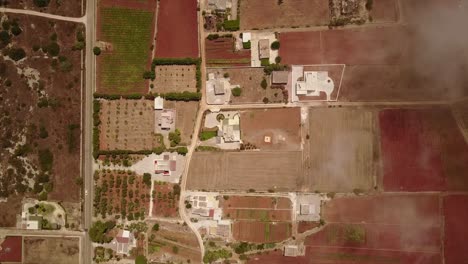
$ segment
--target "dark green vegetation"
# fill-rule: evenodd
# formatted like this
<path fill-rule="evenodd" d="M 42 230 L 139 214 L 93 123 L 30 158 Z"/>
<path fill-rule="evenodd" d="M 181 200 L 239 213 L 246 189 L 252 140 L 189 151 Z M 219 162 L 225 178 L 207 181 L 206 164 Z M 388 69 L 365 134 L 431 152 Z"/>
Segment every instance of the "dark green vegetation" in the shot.
<path fill-rule="evenodd" d="M 115 221 L 107 221 L 105 222 L 99 221 L 95 222 L 94 222 L 92 226 L 89 230 L 89 234 L 91 241 L 98 243 L 109 243 L 112 239 L 112 237 L 108 236 L 107 233 L 109 231 L 115 227 L 116 223 Z"/>
<path fill-rule="evenodd" d="M 225 20 L 223 24 L 223 26 L 224 30 L 229 31 L 236 31 L 240 29 L 240 20 L 238 19 L 236 20 Z"/>
<path fill-rule="evenodd" d="M 202 131 L 199 136 L 199 137 L 201 141 L 205 141 L 215 137 L 217 136 L 217 131 Z"/>
<path fill-rule="evenodd" d="M 233 96 L 237 97 L 241 96 L 242 92 L 242 89 L 240 87 L 236 87 L 231 90 Z"/>
<path fill-rule="evenodd" d="M 228 258 L 232 257 L 232 253 L 229 250 L 225 249 L 218 249 L 220 250 L 215 250 L 211 251 L 211 250 L 205 252 L 205 254 L 203 258 L 203 262 L 206 263 L 211 263 L 217 260 L 222 259 L 230 259 Z"/>

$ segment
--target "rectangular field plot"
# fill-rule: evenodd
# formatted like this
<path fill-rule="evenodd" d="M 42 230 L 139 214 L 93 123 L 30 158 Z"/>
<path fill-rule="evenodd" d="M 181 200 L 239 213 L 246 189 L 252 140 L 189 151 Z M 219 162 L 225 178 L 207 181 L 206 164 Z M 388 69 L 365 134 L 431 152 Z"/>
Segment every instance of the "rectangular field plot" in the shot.
<path fill-rule="evenodd" d="M 176 109 L 176 127 L 181 133 L 181 144 L 189 144 L 190 142 L 191 136 L 193 133 L 198 107 L 198 102 L 169 101 L 165 101 L 164 104 L 165 108 L 172 109 Z"/>
<path fill-rule="evenodd" d="M 282 241 L 286 239 L 292 235 L 292 227 L 291 223 L 287 222 L 271 222 L 249 221 L 237 221 L 232 224 L 232 233 L 234 238 L 238 241 L 243 241 L 257 243 L 263 243 L 278 242 Z"/>
<path fill-rule="evenodd" d="M 234 66 L 250 66 L 251 62 L 251 49 L 246 50 L 234 51 L 235 39 L 231 37 L 220 38 L 213 40 L 206 40 L 206 58 L 208 67 Z"/>
<path fill-rule="evenodd" d="M 381 143 L 383 162 L 383 188 L 387 191 L 432 191 L 455 190 L 468 190 L 468 147 L 457 125 L 449 108 L 442 107 L 436 108 L 424 109 L 388 109 L 380 112 L 379 117 L 381 132 Z"/>
<path fill-rule="evenodd" d="M 242 30 L 249 29 L 257 29 L 286 27 L 287 28 L 301 26 L 307 26 L 326 25 L 329 21 L 329 4 L 327 1 L 315 0 L 305 0 L 285 1 L 278 6 L 277 1 L 254 0 L 240 1 L 240 26 Z"/>
<path fill-rule="evenodd" d="M 154 83 L 154 87 L 153 91 L 157 93 L 180 92 L 186 91 L 193 92 L 197 92 L 196 83 L 196 65 L 157 65 L 155 68 L 156 77 Z"/>
<path fill-rule="evenodd" d="M 199 56 L 198 43 L 197 3 L 197 0 L 161 0 L 159 3 L 159 9 L 158 14 L 156 43 L 155 54 L 156 58 L 182 58 L 186 57 L 195 58 Z"/>
<path fill-rule="evenodd" d="M 347 192 L 357 189 L 367 190 L 373 187 L 374 179 L 378 172 L 379 149 L 376 134 L 375 112 L 369 109 L 343 108 L 314 108 L 309 110 L 309 138 L 306 142 L 304 150 L 304 159 L 306 168 L 302 185 L 306 190 L 311 191 L 317 190 L 327 192 Z"/>
<path fill-rule="evenodd" d="M 80 257 L 79 238 L 69 238 L 49 237 L 45 238 L 39 237 L 24 237 L 24 255 L 23 263 L 26 264 L 46 263 L 55 264 L 67 263 L 72 264 L 78 264 Z"/>
<path fill-rule="evenodd" d="M 102 41 L 109 42 L 112 47 L 110 51 L 103 51 L 97 60 L 98 66 L 98 91 L 102 93 L 125 94 L 139 92 L 143 93 L 147 92 L 146 82 L 142 77 L 142 75 L 149 65 L 150 59 L 150 51 L 154 12 L 116 7 L 103 7 L 99 8 L 100 15 L 98 38 Z"/>
<path fill-rule="evenodd" d="M 301 144 L 301 132 L 300 128 L 301 124 L 300 108 L 286 108 L 282 109 L 247 110 L 241 112 L 241 137 L 244 143 L 249 143 L 254 145 L 261 150 L 300 150 Z"/>
<path fill-rule="evenodd" d="M 220 206 L 223 208 L 223 217 L 225 218 L 237 220 L 259 220 L 264 222 L 277 221 L 291 221 L 292 211 L 291 213 L 292 205 L 290 199 L 282 197 L 237 196 L 229 196 L 227 200 L 225 199 L 221 200 Z"/>
<path fill-rule="evenodd" d="M 468 259 L 468 251 L 466 250 L 468 246 L 467 240 L 468 234 L 468 229 L 466 224 L 468 221 L 468 195 L 450 195 L 443 198 L 444 208 L 445 237 L 444 246 L 445 263 L 450 264 L 462 263 Z"/>
<path fill-rule="evenodd" d="M 252 189 L 265 191 L 269 189 L 287 191 L 295 190 L 297 187 L 297 181 L 302 172 L 301 167 L 301 152 L 297 151 L 288 152 L 284 151 L 268 152 L 264 150 L 259 152 L 198 152 L 194 154 L 192 166 L 190 167 L 187 185 L 187 188 L 193 190 L 247 190 Z"/>
<path fill-rule="evenodd" d="M 131 150 L 133 151 L 154 149 L 162 144 L 161 137 L 154 134 L 155 128 L 155 117 L 152 100 L 123 100 L 101 100 L 100 119 L 101 123 L 100 128 L 100 150 Z"/>

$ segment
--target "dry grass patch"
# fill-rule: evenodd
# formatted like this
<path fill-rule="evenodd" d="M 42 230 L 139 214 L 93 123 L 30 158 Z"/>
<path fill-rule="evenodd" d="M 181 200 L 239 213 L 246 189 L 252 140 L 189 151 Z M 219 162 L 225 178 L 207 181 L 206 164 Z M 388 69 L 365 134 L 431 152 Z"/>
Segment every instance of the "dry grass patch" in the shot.
<path fill-rule="evenodd" d="M 158 93 L 179 92 L 187 91 L 192 92 L 197 92 L 196 83 L 196 65 L 157 65 L 155 69 L 156 78 L 155 78 L 153 91 Z"/>
<path fill-rule="evenodd" d="M 24 237 L 24 250 L 23 254 L 24 258 L 24 264 L 34 264 L 41 263 L 60 264 L 64 263 L 71 264 L 79 264 L 79 240 L 76 238 L 68 238 L 50 237 L 46 238 L 38 237 Z"/>

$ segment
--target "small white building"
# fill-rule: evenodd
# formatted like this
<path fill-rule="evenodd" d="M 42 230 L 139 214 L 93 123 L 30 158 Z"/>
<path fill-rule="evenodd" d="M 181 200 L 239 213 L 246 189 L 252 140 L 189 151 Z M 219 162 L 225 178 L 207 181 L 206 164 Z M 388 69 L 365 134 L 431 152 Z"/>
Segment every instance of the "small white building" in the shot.
<path fill-rule="evenodd" d="M 320 93 L 323 92 L 327 95 L 327 100 L 330 100 L 330 96 L 334 89 L 334 83 L 332 79 L 328 76 L 328 72 L 324 71 L 304 71 L 302 76 L 295 76 L 295 80 L 293 76 L 293 85 L 295 92 L 297 96 L 320 96 Z"/>
<path fill-rule="evenodd" d="M 230 117 L 225 118 L 222 122 L 221 128 L 222 129 L 218 130 L 219 135 L 223 138 L 225 142 L 239 142 L 241 138 L 240 127 L 240 116 L 237 112 L 237 114 L 235 114 Z"/>
<path fill-rule="evenodd" d="M 164 99 L 161 97 L 159 96 L 154 99 L 154 109 L 157 110 L 163 110 L 164 106 Z"/>
<path fill-rule="evenodd" d="M 242 42 L 245 43 L 251 41 L 251 38 L 252 36 L 250 32 L 244 32 L 246 33 L 242 33 Z"/>
<path fill-rule="evenodd" d="M 162 130 L 171 130 L 175 125 L 175 110 L 171 109 L 165 109 L 164 111 L 163 109 L 160 116 L 159 125 Z"/>

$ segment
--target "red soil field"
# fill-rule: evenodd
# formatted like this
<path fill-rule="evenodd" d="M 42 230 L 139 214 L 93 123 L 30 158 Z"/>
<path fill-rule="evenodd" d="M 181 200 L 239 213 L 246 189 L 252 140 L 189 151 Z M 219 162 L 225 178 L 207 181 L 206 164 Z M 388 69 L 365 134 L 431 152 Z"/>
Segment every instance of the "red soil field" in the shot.
<path fill-rule="evenodd" d="M 206 52 L 207 66 L 223 66 L 227 65 L 234 66 L 250 66 L 251 50 L 246 50 L 234 51 L 234 38 L 219 38 L 215 40 L 206 40 Z"/>
<path fill-rule="evenodd" d="M 291 223 L 287 222 L 275 222 L 245 221 L 237 221 L 232 224 L 232 233 L 235 240 L 248 242 L 259 243 L 279 242 L 284 240 L 290 237 L 292 233 L 291 230 Z"/>
<path fill-rule="evenodd" d="M 300 221 L 298 224 L 297 229 L 298 233 L 303 233 L 307 231 L 320 226 L 320 224 L 319 222 L 307 221 Z"/>
<path fill-rule="evenodd" d="M 310 31 L 308 32 L 296 32 L 280 33 L 279 39 L 281 46 L 279 54 L 282 59 L 282 63 L 289 64 L 321 64 L 323 59 L 321 45 L 321 31 Z"/>
<path fill-rule="evenodd" d="M 155 1 L 151 0 L 141 0 L 137 1 L 133 0 L 101 0 L 99 4 L 104 5 L 108 7 L 122 7 L 134 9 L 142 9 L 152 11 L 156 8 Z"/>
<path fill-rule="evenodd" d="M 373 22 L 395 22 L 399 20 L 400 16 L 399 12 L 398 1 L 396 0 L 381 0 L 377 1 L 374 1 L 373 4 L 372 10 L 370 11 L 370 15 L 373 19 Z M 409 1 L 404 1 L 407 2 Z"/>
<path fill-rule="evenodd" d="M 468 227 L 466 223 L 468 222 L 468 195 L 450 195 L 443 198 L 444 209 L 444 219 L 445 229 L 444 254 L 446 264 L 451 264 L 466 263 L 468 256 L 468 250 L 467 252 L 468 244 L 467 240 L 468 234 Z"/>
<path fill-rule="evenodd" d="M 3 262 L 21 262 L 22 260 L 22 237 L 18 236 L 8 236 L 1 242 L 0 247 L 0 261 Z"/>
<path fill-rule="evenodd" d="M 198 41 L 197 7 L 197 0 L 160 0 L 159 6 L 157 26 L 156 47 L 155 56 L 159 58 L 177 58 L 190 57 L 195 58 L 199 56 Z"/>
<path fill-rule="evenodd" d="M 430 109 L 389 109 L 381 111 L 379 115 L 381 134 L 381 144 L 383 160 L 383 188 L 387 191 L 431 191 L 454 190 L 468 190 L 468 177 L 466 177 L 468 170 L 468 147 L 461 133 L 458 128 L 449 108 L 432 108 Z"/>
<path fill-rule="evenodd" d="M 299 257 L 285 257 L 281 251 L 268 252 L 265 254 L 251 256 L 250 260 L 246 263 L 253 263 L 286 264 L 385 264 L 441 264 L 440 254 L 436 253 L 419 253 L 407 252 L 389 251 L 362 249 L 340 248 L 314 247 L 307 247 L 305 256 Z"/>
<path fill-rule="evenodd" d="M 272 221 L 291 221 L 291 210 L 283 210 L 261 209 L 244 209 L 224 208 L 223 211 L 223 217 L 226 218 L 240 220 L 251 220 Z"/>
<path fill-rule="evenodd" d="M 178 216 L 178 202 L 179 196 L 174 194 L 173 190 L 174 184 L 166 183 L 154 183 L 153 197 L 154 197 L 153 201 L 152 216 L 159 217 L 174 217 Z"/>

